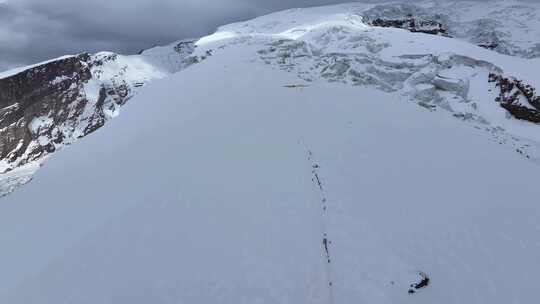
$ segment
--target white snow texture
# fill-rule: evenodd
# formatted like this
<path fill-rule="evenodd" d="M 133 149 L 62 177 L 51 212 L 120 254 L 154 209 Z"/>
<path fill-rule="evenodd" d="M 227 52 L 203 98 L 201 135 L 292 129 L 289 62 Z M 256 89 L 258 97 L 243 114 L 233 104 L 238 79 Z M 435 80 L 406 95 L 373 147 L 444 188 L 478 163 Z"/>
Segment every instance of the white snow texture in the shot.
<path fill-rule="evenodd" d="M 176 73 L 176 67 L 144 87 L 109 125 L 52 157 L 28 185 L 1 200 L 0 209 L 0 304 L 55 304 L 292 303 L 448 304 L 479 303 L 538 303 L 538 276 L 540 272 L 540 172 L 536 155 L 540 133 L 539 126 L 511 118 L 496 102 L 486 75 L 495 69 L 540 88 L 540 61 L 496 53 L 459 39 L 368 26 L 360 14 L 374 5 L 352 4 L 287 11 L 220 28 L 217 33 L 199 40 L 194 55 L 205 59 Z M 438 100 L 433 111 L 417 105 L 418 96 L 425 91 Z M 428 286 L 408 292 L 419 281 L 421 272 L 430 277 Z M 162 48 L 150 53 L 153 59 L 169 58 Z M 352 70 L 376 77 L 359 82 Z M 516 145 L 524 145 L 529 158 L 515 152 Z M 472 114 L 466 123 L 450 114 Z"/>

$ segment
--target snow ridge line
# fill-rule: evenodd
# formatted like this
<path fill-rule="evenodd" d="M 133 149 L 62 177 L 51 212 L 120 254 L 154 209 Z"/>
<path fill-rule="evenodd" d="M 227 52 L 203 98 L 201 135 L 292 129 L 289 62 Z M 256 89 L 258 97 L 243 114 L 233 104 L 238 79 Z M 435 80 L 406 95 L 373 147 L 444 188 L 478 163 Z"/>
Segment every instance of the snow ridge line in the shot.
<path fill-rule="evenodd" d="M 332 260 L 330 251 L 332 243 L 328 236 L 327 219 L 328 206 L 327 204 L 328 200 L 324 188 L 321 176 L 319 163 L 314 159 L 313 152 L 304 143 L 304 146 L 307 152 L 307 159 L 309 162 L 312 169 L 311 173 L 312 175 L 312 181 L 318 190 L 320 197 L 321 215 L 320 219 L 321 219 L 322 249 L 323 256 L 325 260 L 325 268 L 328 285 L 329 299 L 330 304 L 334 304 L 333 285 L 333 281 Z"/>

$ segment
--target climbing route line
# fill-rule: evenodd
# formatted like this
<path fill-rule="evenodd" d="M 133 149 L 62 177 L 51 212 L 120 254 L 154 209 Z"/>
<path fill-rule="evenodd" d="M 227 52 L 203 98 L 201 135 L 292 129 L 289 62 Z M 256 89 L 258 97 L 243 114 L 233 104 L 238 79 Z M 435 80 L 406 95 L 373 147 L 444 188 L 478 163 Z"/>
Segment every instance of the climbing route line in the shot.
<path fill-rule="evenodd" d="M 334 304 L 332 263 L 331 250 L 332 242 L 329 237 L 327 225 L 328 201 L 323 182 L 320 164 L 315 159 L 312 151 L 308 147 L 304 145 L 307 152 L 307 159 L 311 166 L 312 181 L 314 185 L 319 193 L 320 199 L 319 203 L 321 210 L 320 222 L 321 232 L 321 252 L 324 258 L 327 281 L 329 290 L 329 303 Z"/>

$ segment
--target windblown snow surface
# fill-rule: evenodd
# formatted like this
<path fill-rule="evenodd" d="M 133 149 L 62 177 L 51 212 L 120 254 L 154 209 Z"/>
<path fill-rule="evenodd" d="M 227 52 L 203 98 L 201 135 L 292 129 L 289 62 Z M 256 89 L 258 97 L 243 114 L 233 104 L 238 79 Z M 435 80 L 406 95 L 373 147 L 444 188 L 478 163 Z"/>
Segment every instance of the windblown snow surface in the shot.
<path fill-rule="evenodd" d="M 34 182 L 3 199 L 0 209 L 0 302 L 13 304 L 50 303 L 128 303 L 132 304 L 207 303 L 491 303 L 537 303 L 540 247 L 539 165 L 494 138 L 485 130 L 506 123 L 504 136 L 525 138 L 534 144 L 538 126 L 508 118 L 488 93 L 487 72 L 478 67 L 476 74 L 487 78 L 468 93 L 487 122 L 463 122 L 444 111 L 431 111 L 410 102 L 404 92 L 316 77 L 306 80 L 310 65 L 287 69 L 261 60 L 261 51 L 277 41 L 308 41 L 314 45 L 330 43 L 319 51 L 329 53 L 344 30 L 350 42 L 369 41 L 381 49 L 374 54 L 388 62 L 402 55 L 433 54 L 443 59 L 450 53 L 491 62 L 510 74 L 538 83 L 539 61 L 504 56 L 454 39 L 366 26 L 361 19 L 349 14 L 350 5 L 288 12 L 222 28 L 217 34 L 199 40 L 197 52 L 213 51 L 211 57 L 167 78 L 155 81 L 140 91 L 108 127 L 59 152 L 36 174 Z M 429 277 L 429 286 L 408 292 L 422 280 L 421 272 Z M 465 68 L 451 74 L 472 73 Z"/>

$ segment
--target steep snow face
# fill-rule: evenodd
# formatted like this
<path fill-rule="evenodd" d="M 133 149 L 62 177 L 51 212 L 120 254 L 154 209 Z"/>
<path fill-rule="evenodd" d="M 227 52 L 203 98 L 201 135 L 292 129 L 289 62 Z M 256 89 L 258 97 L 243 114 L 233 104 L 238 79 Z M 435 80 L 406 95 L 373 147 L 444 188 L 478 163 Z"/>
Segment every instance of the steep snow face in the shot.
<path fill-rule="evenodd" d="M 0 206 L 0 269 L 0 303 L 172 303 L 534 303 L 537 298 L 537 275 L 540 271 L 539 215 L 538 125 L 530 122 L 539 109 L 534 88 L 540 87 L 540 60 L 512 57 L 451 37 L 370 25 L 367 14 L 380 6 L 358 4 L 291 10 L 220 28 L 216 33 L 195 41 L 182 41 L 127 57 L 104 53 L 92 56 L 96 61 L 81 91 L 90 96 L 105 83 L 139 90 L 117 119 L 110 121 L 109 127 L 56 154 L 26 187 L 2 199 Z M 33 161 L 10 172 L 7 189 L 28 180 L 27 172 L 35 170 Z M 40 116 L 27 125 L 33 132 L 54 125 L 54 118 Z M 58 85 L 67 80 L 56 75 L 49 80 Z M 108 117 L 116 116 L 118 109 L 109 107 Z"/>
<path fill-rule="evenodd" d="M 462 2 L 458 5 L 447 2 L 421 1 L 413 5 L 396 3 L 380 5 L 355 3 L 315 8 L 290 10 L 223 27 L 215 34 L 196 40 L 186 40 L 146 50 L 135 56 L 123 56 L 111 53 L 101 53 L 90 56 L 67 56 L 32 66 L 0 73 L 0 84 L 5 92 L 35 91 L 30 97 L 19 94 L 9 94 L 1 99 L 0 133 L 3 137 L 0 147 L 0 196 L 15 190 L 14 181 L 29 181 L 34 168 L 50 154 L 101 127 L 119 112 L 119 108 L 145 84 L 154 79 L 160 79 L 189 68 L 227 47 L 238 44 L 257 45 L 258 61 L 295 74 L 306 83 L 319 79 L 375 88 L 400 95 L 403 100 L 414 102 L 432 111 L 443 110 L 488 132 L 494 141 L 509 145 L 524 157 L 539 161 L 537 126 L 526 122 L 540 123 L 540 99 L 533 90 L 539 87 L 536 75 L 539 65 L 539 59 L 527 60 L 504 56 L 475 46 L 480 45 L 500 53 L 535 58 L 535 44 L 538 30 L 536 14 L 539 5 L 504 1 L 490 2 Z M 422 33 L 440 34 L 447 37 L 431 37 Z M 417 33 L 408 32 L 383 26 L 398 27 Z M 21 83 L 33 83 L 30 88 L 22 87 Z M 68 67 L 72 64 L 78 65 L 74 72 Z"/>
<path fill-rule="evenodd" d="M 510 0 L 500 1 L 415 1 L 414 4 L 393 3 L 377 5 L 361 13 L 367 20 L 384 20 L 405 21 L 414 19 L 417 25 L 422 23 L 438 25 L 431 30 L 439 30 L 439 24 L 446 34 L 501 53 L 528 58 L 536 58 L 540 56 L 540 7 L 539 3 Z M 409 27 L 409 22 L 404 23 Z"/>
<path fill-rule="evenodd" d="M 0 303 L 161 303 L 532 303 L 537 297 L 539 242 L 538 168 L 522 157 L 485 137 L 485 132 L 464 125 L 442 111 L 431 112 L 401 100 L 400 94 L 318 78 L 303 83 L 296 75 L 260 60 L 261 43 L 234 40 L 204 44 L 215 51 L 212 57 L 180 73 L 148 85 L 126 105 L 123 114 L 97 133 L 58 153 L 28 186 L 3 199 L 0 209 L 0 239 L 3 245 L 0 255 Z M 510 284 L 513 278 L 519 278 L 519 283 Z"/>
<path fill-rule="evenodd" d="M 377 19 L 392 21 L 400 21 L 400 27 L 409 28 L 409 21 L 414 20 L 422 32 L 421 22 L 425 22 L 425 30 L 437 33 L 440 25 L 449 36 L 505 54 L 515 56 L 527 58 L 536 58 L 540 56 L 540 4 L 533 2 L 529 2 L 513 0 L 477 1 L 464 1 L 420 0 L 412 4 L 399 1 L 376 4 L 353 3 L 328 7 L 304 9 L 294 9 L 256 19 L 247 23 L 240 23 L 246 28 L 240 29 L 235 26 L 222 27 L 221 35 L 227 30 L 244 33 L 269 33 L 284 32 L 299 25 L 310 23 L 319 24 L 325 21 L 333 14 L 347 13 L 362 16 L 368 24 Z"/>
<path fill-rule="evenodd" d="M 181 41 L 169 46 L 163 47 L 135 56 L 124 56 L 106 52 L 90 55 L 67 56 L 0 74 L 0 160 L 0 196 L 10 193 L 18 186 L 28 182 L 35 171 L 47 156 L 104 126 L 106 122 L 118 115 L 120 107 L 126 103 L 141 87 L 152 80 L 163 78 L 186 67 L 198 59 L 189 57 L 194 47 L 191 41 Z"/>
<path fill-rule="evenodd" d="M 364 16 L 377 12 L 383 12 L 380 16 L 394 16 L 395 11 L 403 12 L 403 5 L 385 6 L 384 10 L 379 6 L 371 6 L 359 4 L 348 4 L 321 8 L 291 10 L 220 28 L 218 32 L 196 42 L 199 47 L 219 50 L 231 45 L 241 44 L 258 45 L 258 60 L 270 66 L 295 74 L 304 85 L 317 80 L 345 83 L 354 86 L 366 86 L 397 94 L 404 100 L 416 103 L 432 111 L 442 110 L 481 129 L 486 130 L 494 140 L 502 144 L 506 143 L 525 157 L 538 161 L 539 153 L 537 143 L 540 139 L 537 125 L 526 122 L 538 122 L 540 108 L 534 91 L 540 84 L 536 72 L 540 67 L 540 59 L 523 59 L 500 54 L 455 38 L 414 33 L 397 29 L 370 26 Z M 515 83 L 523 82 L 523 87 L 528 87 L 530 92 L 510 98 L 498 98 L 508 93 L 502 82 L 490 81 L 490 75 L 510 79 Z M 414 6 L 407 6 L 406 12 L 414 12 Z M 417 8 L 420 16 L 425 9 Z M 390 6 L 395 9 L 388 12 Z"/>

